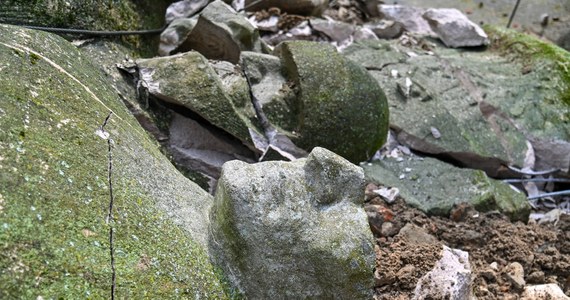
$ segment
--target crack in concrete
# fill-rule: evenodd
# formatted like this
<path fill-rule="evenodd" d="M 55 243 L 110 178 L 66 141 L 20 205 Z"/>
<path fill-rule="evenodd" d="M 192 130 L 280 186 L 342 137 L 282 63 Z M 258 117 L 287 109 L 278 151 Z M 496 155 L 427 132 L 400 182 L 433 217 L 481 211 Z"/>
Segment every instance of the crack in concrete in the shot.
<path fill-rule="evenodd" d="M 105 126 L 106 126 L 112 114 L 112 110 L 105 119 L 98 132 L 100 132 L 102 137 L 107 140 L 108 148 L 107 154 L 108 160 L 108 172 L 107 176 L 109 189 L 109 206 L 108 213 L 106 219 L 106 224 L 109 225 L 109 242 L 110 260 L 112 272 L 111 297 L 112 300 L 116 299 L 115 298 L 116 282 L 116 274 L 114 252 L 114 242 L 113 237 L 114 229 L 110 222 L 114 222 L 113 215 L 113 210 L 114 198 L 112 180 L 113 163 L 112 156 L 112 147 L 113 141 L 110 137 L 110 134 L 105 130 Z"/>
<path fill-rule="evenodd" d="M 268 145 L 259 161 L 262 161 L 270 148 L 276 151 L 284 157 L 292 161 L 296 160 L 296 159 L 309 156 L 305 150 L 298 147 L 290 140 L 290 138 L 283 134 L 278 132 L 276 128 L 273 126 L 264 112 L 261 103 L 253 93 L 252 88 L 253 85 L 247 73 L 247 66 L 245 60 L 241 60 L 241 71 L 247 82 L 250 97 L 257 117 L 264 132 L 264 135 L 267 140 Z"/>
<path fill-rule="evenodd" d="M 97 97 L 91 90 L 91 89 L 84 84 L 79 80 L 68 72 L 62 67 L 55 62 L 36 51 L 35 51 L 28 47 L 19 44 L 15 45 L 5 44 L 7 43 L 0 42 L 0 44 L 8 48 L 19 51 L 31 53 L 41 58 L 57 70 L 64 74 L 71 79 L 76 82 L 88 93 L 98 102 L 111 112 L 113 112 L 108 106 L 104 104 L 102 100 Z M 121 117 L 116 116 L 121 120 Z"/>

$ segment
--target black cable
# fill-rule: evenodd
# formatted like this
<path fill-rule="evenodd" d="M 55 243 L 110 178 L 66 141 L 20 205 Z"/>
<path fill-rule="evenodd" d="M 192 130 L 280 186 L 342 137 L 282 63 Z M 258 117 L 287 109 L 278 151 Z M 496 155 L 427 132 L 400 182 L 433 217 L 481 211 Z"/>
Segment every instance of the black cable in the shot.
<path fill-rule="evenodd" d="M 166 28 L 168 24 L 165 24 L 162 28 L 146 30 L 122 31 L 108 31 L 86 30 L 80 29 L 62 28 L 48 27 L 27 25 L 9 24 L 26 28 L 30 29 L 39 30 L 60 34 L 84 35 L 93 36 L 115 36 L 138 35 L 153 35 L 162 33 Z"/>

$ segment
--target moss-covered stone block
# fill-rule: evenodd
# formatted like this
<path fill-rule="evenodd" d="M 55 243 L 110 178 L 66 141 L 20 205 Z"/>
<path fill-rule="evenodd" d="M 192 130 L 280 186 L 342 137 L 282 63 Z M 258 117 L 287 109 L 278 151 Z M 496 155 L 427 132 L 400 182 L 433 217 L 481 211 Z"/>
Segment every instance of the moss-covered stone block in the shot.
<path fill-rule="evenodd" d="M 556 45 L 537 38 L 533 36 L 515 31 L 495 26 L 488 25 L 483 28 L 489 33 L 492 42 L 491 49 L 497 51 L 503 55 L 509 55 L 526 64 L 528 68 L 531 64 L 535 65 L 548 64 L 552 72 L 552 84 L 557 87 L 560 92 L 560 98 L 566 105 L 570 105 L 570 52 Z"/>
<path fill-rule="evenodd" d="M 466 202 L 474 206 L 477 210 L 486 212 L 497 210 L 508 216 L 512 221 L 527 220 L 530 213 L 530 206 L 524 193 L 515 191 L 506 183 L 489 178 L 483 171 L 458 168 L 432 158 L 419 158 L 415 157 L 401 161 L 389 158 L 369 164 L 364 164 L 363 168 L 368 180 L 381 184 L 387 187 L 396 187 L 404 200 L 409 204 L 429 214 L 447 217 L 455 204 Z"/>
<path fill-rule="evenodd" d="M 475 189 L 480 192 L 475 194 L 470 198 L 470 203 L 479 211 L 485 212 L 497 210 L 508 216 L 511 220 L 527 222 L 531 211 L 531 207 L 527 200 L 526 195 L 522 192 L 515 192 L 513 188 L 509 186 L 509 184 L 489 178 L 483 171 L 474 171 L 471 177 L 472 183 Z"/>
<path fill-rule="evenodd" d="M 178 173 L 123 105 L 103 73 L 72 45 L 56 35 L 0 24 L 0 210 L 0 299 L 62 298 L 66 299 L 109 298 L 111 294 L 111 266 L 109 234 L 112 229 L 116 272 L 116 297 L 137 299 L 148 298 L 161 299 L 175 297 L 229 298 L 229 291 L 215 268 L 211 265 L 205 244 L 211 196 Z M 113 190 L 113 218 L 106 222 L 111 199 L 110 182 Z M 111 111 L 112 113 L 103 131 L 100 127 Z M 112 141 L 109 146 L 105 131 Z M 110 158 L 113 167 L 109 174 Z"/>
<path fill-rule="evenodd" d="M 386 140 L 389 122 L 389 115 L 386 97 L 382 89 L 371 75 L 362 67 L 346 59 L 331 46 L 313 42 L 295 41 L 281 43 L 275 50 L 276 55 L 280 57 L 285 72 L 291 81 L 297 95 L 296 103 L 290 106 L 296 107 L 298 112 L 294 134 L 298 137 L 292 138 L 293 142 L 302 148 L 309 150 L 316 146 L 324 147 L 338 154 L 355 163 L 365 160 L 374 154 Z"/>
<path fill-rule="evenodd" d="M 245 80 L 230 84 L 225 84 L 205 57 L 200 53 L 192 51 L 171 56 L 138 60 L 137 65 L 142 82 L 147 86 L 149 92 L 162 100 L 187 108 L 215 126 L 227 132 L 242 141 L 247 145 L 254 145 L 248 129 L 257 127 L 245 116 L 238 114 L 239 108 L 247 105 L 251 106 Z"/>

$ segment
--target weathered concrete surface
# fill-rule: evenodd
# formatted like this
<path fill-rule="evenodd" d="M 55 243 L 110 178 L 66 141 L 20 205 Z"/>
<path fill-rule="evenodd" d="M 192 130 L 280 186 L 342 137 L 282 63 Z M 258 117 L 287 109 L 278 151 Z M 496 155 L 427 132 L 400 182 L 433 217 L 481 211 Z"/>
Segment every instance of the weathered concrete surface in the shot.
<path fill-rule="evenodd" d="M 373 239 L 363 207 L 364 197 L 364 176 L 361 169 L 328 150 L 316 147 L 307 158 L 289 162 L 274 161 L 250 164 L 239 161 L 232 161 L 224 164 L 211 214 L 212 232 L 210 239 L 212 250 L 219 263 L 231 280 L 251 299 L 304 299 L 308 298 L 371 299 L 372 271 L 374 264 Z"/>
<path fill-rule="evenodd" d="M 422 41 L 417 46 L 401 45 L 397 42 L 385 42 L 379 41 L 354 44 L 345 50 L 344 54 L 368 68 L 386 93 L 390 107 L 391 123 L 428 142 L 451 151 L 465 151 L 477 153 L 482 156 L 497 157 L 515 165 L 522 166 L 528 149 L 527 141 L 533 137 L 556 140 L 568 140 L 570 136 L 569 116 L 570 78 L 565 67 L 570 60 L 567 52 L 557 47 L 520 35 L 489 30 L 493 42 L 488 51 L 459 51 Z M 441 133 L 440 138 L 432 135 L 432 127 Z M 519 54 L 509 56 L 502 51 Z M 436 54 L 431 56 L 426 49 Z M 407 84 L 410 90 L 406 93 Z M 510 45 L 518 50 L 510 49 Z"/>
<path fill-rule="evenodd" d="M 402 161 L 389 158 L 369 164 L 363 164 L 363 168 L 368 179 L 388 187 L 397 187 L 400 191 L 400 195 L 411 205 L 425 212 L 433 215 L 448 216 L 454 204 L 465 202 L 471 203 L 477 210 L 484 211 L 499 210 L 514 220 L 527 220 L 530 212 L 530 207 L 524 194 L 516 192 L 505 183 L 488 178 L 482 171 L 456 168 L 450 165 L 431 158 L 416 158 L 406 158 Z"/>
<path fill-rule="evenodd" d="M 249 119 L 242 117 L 236 110 L 236 105 L 245 104 L 250 102 L 246 84 L 243 80 L 241 93 L 229 93 L 224 88 L 224 84 L 206 58 L 198 52 L 193 51 L 170 56 L 138 60 L 137 65 L 141 81 L 146 85 L 150 94 L 164 101 L 186 107 L 213 125 L 227 132 L 248 145 L 253 145 L 248 128 L 256 128 L 256 125 L 252 124 Z M 237 96 L 241 100 L 235 99 Z"/>
<path fill-rule="evenodd" d="M 335 48 L 312 42 L 297 41 L 281 43 L 274 51 L 281 59 L 282 64 L 289 79 L 295 84 L 297 97 L 294 111 L 298 111 L 297 124 L 295 132 L 300 135 L 292 139 L 298 146 L 307 149 L 317 146 L 325 147 L 355 163 L 368 159 L 386 141 L 389 119 L 388 108 L 383 90 L 363 68 L 347 60 L 336 52 Z"/>
<path fill-rule="evenodd" d="M 109 249 L 109 229 L 113 227 L 116 274 L 116 296 L 128 298 L 160 298 L 186 295 L 224 298 L 228 296 L 224 285 L 209 261 L 205 241 L 208 223 L 207 215 L 212 199 L 207 193 L 178 173 L 125 108 L 103 73 L 73 46 L 61 38 L 50 34 L 0 25 L 0 125 L 0 241 L 0 264 L 4 270 L 0 275 L 0 298 L 106 298 L 110 296 L 111 272 Z M 113 217 L 108 225 L 105 221 L 109 211 L 110 189 L 108 180 L 109 154 L 112 159 Z M 103 132 L 100 127 L 112 111 Z M 108 146 L 107 134 L 112 140 L 110 154 Z"/>
<path fill-rule="evenodd" d="M 469 260 L 469 253 L 458 249 L 451 249 L 443 244 L 441 258 L 435 264 L 432 270 L 425 274 L 417 283 L 414 293 L 413 300 L 424 299 L 436 299 L 440 298 L 451 299 L 470 299 L 473 297 L 472 290 L 472 273 Z"/>
<path fill-rule="evenodd" d="M 268 49 L 259 37 L 259 32 L 244 16 L 237 13 L 233 8 L 221 1 L 217 0 L 207 5 L 200 14 L 197 22 L 184 43 L 182 43 L 177 49 L 182 52 L 192 50 L 198 51 L 209 59 L 224 60 L 235 64 L 238 63 L 241 51 L 267 52 Z"/>

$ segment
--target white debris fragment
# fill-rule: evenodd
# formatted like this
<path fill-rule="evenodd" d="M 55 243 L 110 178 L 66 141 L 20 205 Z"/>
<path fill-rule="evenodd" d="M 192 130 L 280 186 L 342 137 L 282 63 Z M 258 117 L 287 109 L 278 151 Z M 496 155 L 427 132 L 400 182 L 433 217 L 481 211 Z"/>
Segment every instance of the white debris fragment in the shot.
<path fill-rule="evenodd" d="M 278 32 L 279 30 L 278 21 L 279 23 L 279 17 L 274 15 L 273 15 L 268 18 L 261 20 L 258 21 L 254 15 L 252 15 L 248 20 L 261 31 Z"/>
<path fill-rule="evenodd" d="M 402 154 L 407 155 L 411 155 L 411 150 L 406 146 L 402 146 L 400 145 L 396 148 L 400 150 Z"/>
<path fill-rule="evenodd" d="M 560 209 L 554 209 L 550 211 L 542 216 L 542 217 L 538 222 L 538 224 L 552 223 L 556 226 L 562 214 L 562 210 Z"/>
<path fill-rule="evenodd" d="M 394 187 L 389 188 L 385 187 L 375 190 L 373 190 L 373 192 L 379 195 L 383 200 L 389 204 L 393 203 L 395 200 L 399 195 L 399 189 Z"/>
<path fill-rule="evenodd" d="M 436 262 L 432 270 L 419 279 L 415 287 L 413 299 L 434 299 L 438 298 L 455 299 L 472 299 L 471 295 L 472 277 L 472 272 L 469 261 L 469 253 L 458 249 L 452 249 L 444 245 L 440 260 Z"/>
<path fill-rule="evenodd" d="M 437 139 L 441 138 L 441 134 L 438 129 L 434 127 L 430 127 L 430 129 L 432 136 L 436 139 Z"/>
<path fill-rule="evenodd" d="M 245 6 L 245 0 L 233 0 L 231 5 L 236 11 L 240 11 L 244 10 Z"/>
<path fill-rule="evenodd" d="M 108 140 L 110 135 L 109 133 L 101 129 L 97 129 L 95 132 L 95 134 L 105 140 Z"/>
<path fill-rule="evenodd" d="M 391 71 L 391 75 L 393 78 L 397 78 L 399 74 L 399 72 L 397 70 L 393 69 Z"/>
<path fill-rule="evenodd" d="M 412 82 L 410 78 L 408 77 L 406 77 L 405 80 L 405 93 L 406 97 L 409 97 L 411 90 Z"/>
<path fill-rule="evenodd" d="M 407 57 L 411 57 L 409 58 L 420 56 L 416 53 L 411 51 L 404 52 L 409 56 Z"/>
<path fill-rule="evenodd" d="M 560 287 L 554 283 L 549 284 L 533 285 L 527 285 L 524 290 L 523 294 L 522 294 L 520 299 L 524 300 L 537 299 L 568 299 L 568 296 L 566 296 Z"/>

